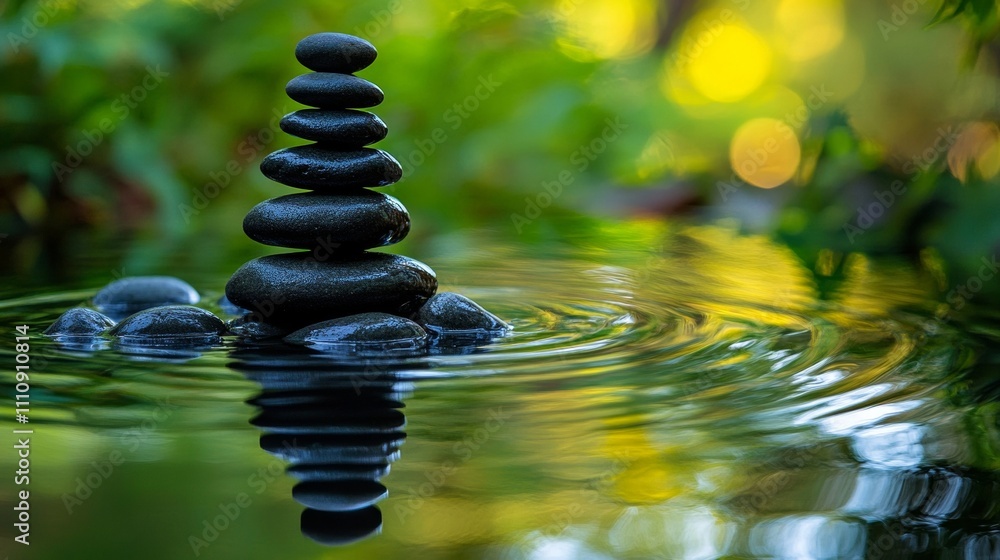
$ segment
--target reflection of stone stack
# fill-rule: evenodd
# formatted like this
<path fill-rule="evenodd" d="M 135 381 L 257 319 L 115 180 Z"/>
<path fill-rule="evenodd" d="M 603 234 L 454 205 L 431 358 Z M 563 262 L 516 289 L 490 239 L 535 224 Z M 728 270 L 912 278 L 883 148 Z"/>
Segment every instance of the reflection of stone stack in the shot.
<path fill-rule="evenodd" d="M 292 357 L 244 351 L 240 357 L 248 359 L 231 365 L 262 385 L 262 392 L 249 402 L 261 410 L 251 423 L 263 431 L 259 444 L 264 450 L 290 463 L 286 473 L 299 480 L 293 489 L 293 498 L 306 507 L 301 517 L 302 533 L 326 545 L 347 544 L 379 531 L 383 515 L 375 505 L 389 493 L 379 480 L 389 472 L 390 464 L 399 458 L 401 445 L 405 439 L 403 405 L 392 373 L 376 374 L 356 368 L 330 366 L 319 369 L 304 367 L 307 362 L 298 362 Z M 270 365 L 259 368 L 252 365 L 254 360 L 270 360 Z"/>
<path fill-rule="evenodd" d="M 311 192 L 283 196 L 262 202 L 245 217 L 244 229 L 249 237 L 264 244 L 307 250 L 250 260 L 234 274 L 225 291 L 233 304 L 261 313 L 267 322 L 286 327 L 298 327 L 329 319 L 365 312 L 381 312 L 409 316 L 437 291 L 437 280 L 432 270 L 420 262 L 401 256 L 364 251 L 400 241 L 409 232 L 409 213 L 397 199 L 365 188 L 390 185 L 402 178 L 401 166 L 385 151 L 363 147 L 386 137 L 387 127 L 375 114 L 349 109 L 373 107 L 383 101 L 383 92 L 375 85 L 352 74 L 373 63 L 378 53 L 371 44 L 357 37 L 335 33 L 321 33 L 304 38 L 296 47 L 296 59 L 315 72 L 293 78 L 285 89 L 291 99 L 314 107 L 289 114 L 280 122 L 283 131 L 316 143 L 276 151 L 263 160 L 260 171 L 272 180 Z"/>

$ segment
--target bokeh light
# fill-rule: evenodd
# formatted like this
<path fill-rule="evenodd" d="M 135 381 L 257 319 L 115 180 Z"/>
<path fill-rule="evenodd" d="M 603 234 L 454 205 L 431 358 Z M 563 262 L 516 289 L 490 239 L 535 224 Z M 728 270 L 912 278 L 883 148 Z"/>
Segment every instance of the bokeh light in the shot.
<path fill-rule="evenodd" d="M 739 101 L 758 89 L 768 77 L 772 63 L 771 49 L 759 35 L 745 25 L 734 23 L 724 23 L 720 20 L 708 20 L 690 27 L 688 33 L 694 33 L 693 43 L 681 43 L 695 45 L 691 52 L 683 55 L 687 58 L 682 63 L 689 79 L 696 90 L 705 97 L 714 101 L 728 103 Z"/>
<path fill-rule="evenodd" d="M 744 123 L 734 134 L 730 148 L 730 163 L 734 172 L 742 179 L 752 185 L 763 188 L 772 188 L 791 180 L 797 169 L 802 155 L 798 139 L 790 126 L 779 120 L 771 118 L 757 118 Z"/>

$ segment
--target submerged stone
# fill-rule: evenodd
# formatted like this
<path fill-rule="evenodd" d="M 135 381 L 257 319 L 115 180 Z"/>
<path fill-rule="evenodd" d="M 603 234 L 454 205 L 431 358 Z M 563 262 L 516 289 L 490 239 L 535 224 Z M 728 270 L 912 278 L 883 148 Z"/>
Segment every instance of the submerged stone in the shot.
<path fill-rule="evenodd" d="M 250 261 L 236 271 L 226 286 L 226 294 L 233 303 L 261 314 L 263 320 L 282 326 L 301 327 L 329 319 L 368 312 L 381 312 L 405 316 L 411 314 L 436 292 L 437 280 L 432 270 L 418 261 L 397 255 L 365 252 L 319 261 L 308 252 L 266 256 Z"/>
<path fill-rule="evenodd" d="M 261 321 L 259 315 L 251 312 L 229 322 L 228 326 L 229 332 L 241 339 L 250 340 L 264 340 L 281 338 L 289 333 L 288 328 L 283 328 Z"/>
<path fill-rule="evenodd" d="M 301 40 L 297 45 L 295 51 L 295 57 L 304 66 L 314 71 L 323 72 L 352 73 L 364 69 L 373 63 L 377 56 L 377 50 L 371 43 L 359 37 L 336 32 L 325 32 L 311 35 Z"/>
<path fill-rule="evenodd" d="M 55 322 L 46 329 L 43 334 L 50 336 L 97 336 L 115 325 L 114 321 L 108 317 L 96 311 L 85 308 L 74 308 L 67 311 L 57 318 Z"/>
<path fill-rule="evenodd" d="M 199 294 L 191 285 L 177 278 L 166 276 L 141 276 L 124 278 L 112 282 L 99 291 L 93 298 L 93 303 L 97 309 L 117 320 L 142 310 L 165 305 L 191 305 L 199 302 Z"/>
<path fill-rule="evenodd" d="M 288 82 L 285 89 L 288 97 L 300 103 L 314 107 L 335 109 L 354 108 L 366 108 L 378 105 L 384 100 L 384 94 L 378 86 L 364 79 L 348 74 L 321 72 L 316 72 L 297 76 Z"/>
<path fill-rule="evenodd" d="M 374 345 L 392 345 L 397 348 L 404 345 L 408 348 L 415 349 L 425 345 L 428 337 L 425 331 L 417 324 L 409 319 L 385 313 L 363 313 L 326 321 L 305 327 L 290 334 L 284 338 L 287 343 L 306 346 L 335 346 L 339 344 L 355 344 L 362 343 Z"/>
<path fill-rule="evenodd" d="M 139 346 L 178 346 L 215 344 L 221 341 L 221 336 L 227 332 L 225 324 L 210 312 L 191 306 L 164 306 L 145 310 L 130 316 L 119 323 L 109 333 L 118 338 L 121 344 Z"/>
<path fill-rule="evenodd" d="M 339 151 L 326 148 L 319 144 L 314 144 L 278 150 L 266 156 L 260 166 L 261 172 L 270 179 L 289 186 L 333 193 L 339 193 L 359 187 L 384 186 L 394 183 L 402 177 L 402 168 L 394 158 L 384 151 L 368 148 L 346 151 Z"/>
<path fill-rule="evenodd" d="M 385 138 L 388 132 L 387 126 L 378 116 L 367 112 L 351 110 L 341 110 L 303 109 L 289 114 L 282 118 L 279 125 L 284 132 L 302 138 L 322 143 L 327 146 L 342 149 L 360 147 L 377 142 Z"/>
<path fill-rule="evenodd" d="M 420 309 L 416 315 L 416 321 L 429 330 L 440 333 L 471 334 L 488 334 L 493 335 L 505 333 L 510 330 L 511 326 L 470 299 L 457 293 L 447 292 L 442 292 L 430 298 Z"/>
<path fill-rule="evenodd" d="M 360 250 L 392 244 L 402 240 L 409 231 L 410 223 L 409 215 L 402 203 L 390 196 L 364 189 L 337 195 L 324 195 L 312 193 L 292 194 L 264 201 L 253 208 L 246 216 L 243 223 L 244 232 L 252 239 L 264 244 L 285 247 L 321 250 L 328 254 L 339 251 Z"/>

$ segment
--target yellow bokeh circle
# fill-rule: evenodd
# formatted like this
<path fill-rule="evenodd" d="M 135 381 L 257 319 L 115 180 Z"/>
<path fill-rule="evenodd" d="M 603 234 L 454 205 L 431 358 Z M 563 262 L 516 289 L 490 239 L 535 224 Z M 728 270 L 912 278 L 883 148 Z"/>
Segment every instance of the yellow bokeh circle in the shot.
<path fill-rule="evenodd" d="M 795 132 L 788 124 L 774 118 L 758 118 L 746 122 L 738 128 L 733 137 L 730 147 L 730 163 L 734 172 L 743 180 L 752 185 L 763 188 L 773 188 L 790 180 L 795 174 L 801 160 L 801 148 Z"/>

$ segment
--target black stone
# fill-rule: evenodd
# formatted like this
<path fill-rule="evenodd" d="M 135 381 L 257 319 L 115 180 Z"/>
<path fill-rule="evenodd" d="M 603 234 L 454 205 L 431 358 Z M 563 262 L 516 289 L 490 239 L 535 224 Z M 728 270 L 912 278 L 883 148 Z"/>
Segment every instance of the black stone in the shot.
<path fill-rule="evenodd" d="M 411 320 L 385 313 L 372 312 L 353 315 L 321 322 L 296 331 L 283 338 L 286 343 L 322 348 L 343 345 L 368 344 L 381 345 L 386 349 L 414 349 L 421 348 L 426 344 L 428 337 L 422 327 Z"/>
<path fill-rule="evenodd" d="M 221 337 L 226 331 L 226 325 L 210 312 L 190 306 L 164 306 L 141 311 L 123 320 L 111 330 L 110 334 L 117 337 L 122 344 L 141 346 L 176 346 L 213 344 L 221 341 Z"/>
<path fill-rule="evenodd" d="M 348 151 L 338 151 L 325 148 L 318 143 L 279 150 L 266 156 L 260 166 L 262 173 L 270 179 L 292 187 L 335 193 L 358 187 L 377 186 L 385 186 L 396 182 L 403 176 L 400 164 L 389 154 L 380 150 L 365 148 Z"/>
<path fill-rule="evenodd" d="M 501 334 L 511 329 L 509 325 L 465 296 L 450 292 L 442 292 L 429 299 L 416 314 L 416 321 L 429 330 L 440 333 L 454 333 L 469 334 L 473 333 L 496 334 Z"/>
<path fill-rule="evenodd" d="M 108 317 L 96 311 L 85 308 L 73 308 L 64 313 L 42 333 L 49 336 L 97 336 L 115 325 L 114 321 Z"/>
<path fill-rule="evenodd" d="M 264 244 L 285 247 L 319 250 L 327 254 L 334 252 L 354 251 L 393 244 L 403 239 L 410 230 L 409 214 L 403 205 L 393 197 L 365 189 L 337 195 L 306 193 L 288 195 L 264 201 L 252 209 L 246 216 L 243 223 L 244 232 L 252 239 Z"/>
<path fill-rule="evenodd" d="M 385 138 L 388 132 L 388 127 L 379 117 L 371 113 L 351 110 L 341 110 L 303 109 L 289 114 L 282 118 L 279 125 L 284 132 L 305 139 L 322 143 L 327 146 L 341 149 L 356 148 L 377 142 Z"/>
<path fill-rule="evenodd" d="M 285 89 L 286 93 L 291 99 L 305 105 L 322 108 L 336 109 L 373 107 L 380 104 L 384 99 L 384 94 L 378 86 L 364 79 L 348 74 L 321 72 L 316 72 L 295 77 L 288 82 Z"/>
<path fill-rule="evenodd" d="M 226 295 L 235 304 L 245 308 L 261 310 L 266 321 L 280 325 L 301 327 L 333 318 L 367 312 L 382 312 L 406 316 L 413 312 L 436 292 L 437 280 L 432 270 L 418 261 L 397 255 L 367 252 L 319 261 L 309 252 L 267 256 L 252 260 L 235 272 L 226 287 Z"/>
<path fill-rule="evenodd" d="M 359 37 L 335 32 L 325 32 L 311 35 L 301 40 L 297 45 L 295 51 L 295 57 L 304 66 L 312 70 L 322 72 L 352 73 L 364 69 L 373 63 L 377 56 L 377 50 L 371 43 Z"/>
<path fill-rule="evenodd" d="M 387 496 L 388 492 L 385 486 L 376 481 L 360 479 L 360 480 L 322 481 L 304 481 L 295 485 L 292 492 L 293 498 L 304 506 L 321 511 L 351 511 L 372 505 Z"/>
<path fill-rule="evenodd" d="M 289 333 L 288 329 L 279 327 L 262 321 L 259 315 L 255 313 L 248 313 L 229 322 L 228 327 L 230 332 L 239 338 L 247 340 L 264 340 L 281 338 Z"/>
<path fill-rule="evenodd" d="M 145 309 L 167 305 L 188 305 L 197 303 L 200 299 L 197 291 L 187 283 L 177 278 L 165 276 L 147 276 L 123 278 L 112 282 L 99 291 L 92 300 L 96 308 L 116 320 Z"/>
<path fill-rule="evenodd" d="M 382 527 L 382 515 L 379 509 L 373 505 L 359 510 L 344 512 L 328 512 L 309 509 L 305 509 L 301 516 L 301 530 L 304 535 L 323 545 L 334 546 L 350 544 L 376 533 Z"/>

